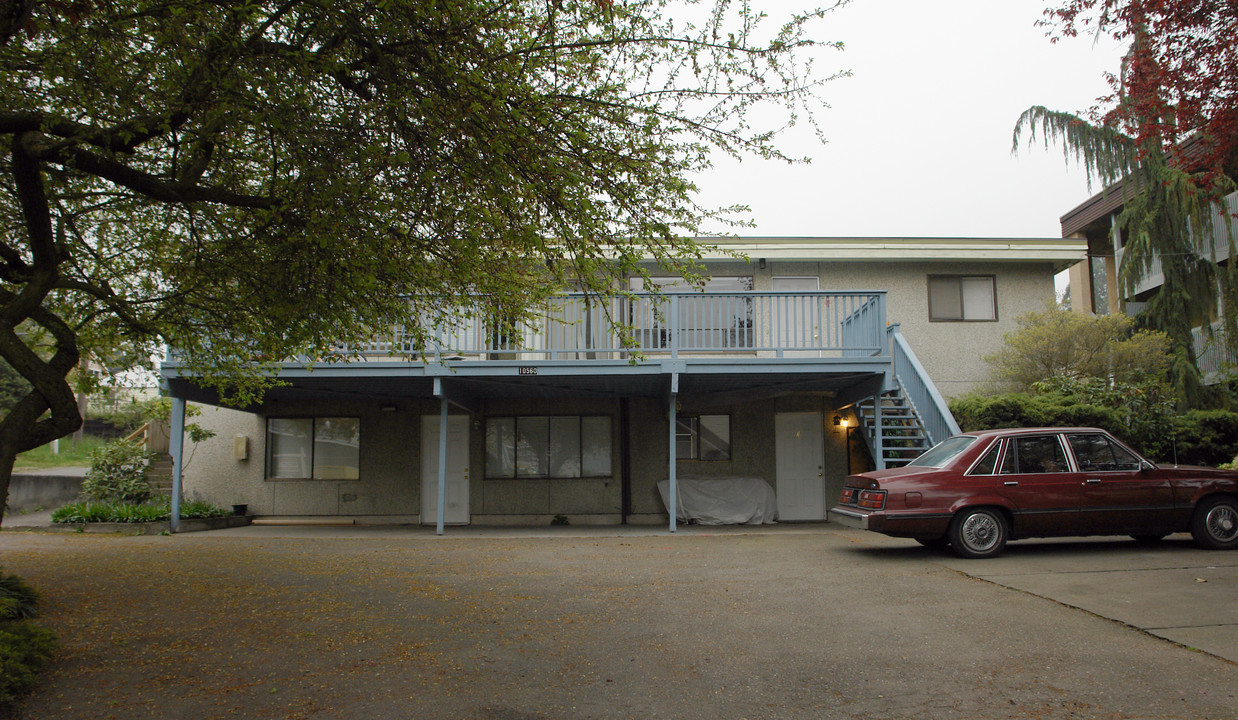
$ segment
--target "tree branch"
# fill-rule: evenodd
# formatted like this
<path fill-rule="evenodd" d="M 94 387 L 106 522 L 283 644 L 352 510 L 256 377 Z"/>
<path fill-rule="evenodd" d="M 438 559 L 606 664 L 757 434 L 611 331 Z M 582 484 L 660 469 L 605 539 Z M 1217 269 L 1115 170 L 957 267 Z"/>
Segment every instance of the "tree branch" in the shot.
<path fill-rule="evenodd" d="M 278 203 L 274 198 L 262 196 L 242 194 L 216 187 L 200 186 L 193 182 L 173 181 L 135 169 L 114 160 L 91 153 L 82 148 L 61 146 L 54 144 L 44 143 L 33 147 L 32 156 L 43 161 L 74 169 L 106 180 L 156 200 L 172 203 L 204 202 L 235 207 L 258 209 L 274 209 Z"/>

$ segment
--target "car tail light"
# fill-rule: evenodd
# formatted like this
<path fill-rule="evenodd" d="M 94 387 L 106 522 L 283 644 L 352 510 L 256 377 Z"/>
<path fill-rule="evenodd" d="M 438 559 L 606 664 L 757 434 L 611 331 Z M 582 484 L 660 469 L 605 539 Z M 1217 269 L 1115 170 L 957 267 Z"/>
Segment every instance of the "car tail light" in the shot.
<path fill-rule="evenodd" d="M 857 504 L 857 499 L 858 489 L 849 487 L 844 487 L 840 499 L 841 504 L 845 504 L 852 505 Z"/>
<path fill-rule="evenodd" d="M 862 490 L 859 494 L 858 506 L 863 508 L 870 509 L 879 510 L 883 508 L 885 503 L 886 493 L 884 490 Z"/>

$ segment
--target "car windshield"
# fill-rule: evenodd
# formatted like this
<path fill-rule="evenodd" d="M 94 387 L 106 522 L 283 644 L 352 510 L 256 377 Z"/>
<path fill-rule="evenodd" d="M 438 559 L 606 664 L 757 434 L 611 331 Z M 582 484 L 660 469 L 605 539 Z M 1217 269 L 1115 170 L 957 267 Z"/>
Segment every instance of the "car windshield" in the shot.
<path fill-rule="evenodd" d="M 908 464 L 910 466 L 932 467 L 939 468 L 948 464 L 972 444 L 977 438 L 969 436 L 953 436 L 936 445 Z"/>

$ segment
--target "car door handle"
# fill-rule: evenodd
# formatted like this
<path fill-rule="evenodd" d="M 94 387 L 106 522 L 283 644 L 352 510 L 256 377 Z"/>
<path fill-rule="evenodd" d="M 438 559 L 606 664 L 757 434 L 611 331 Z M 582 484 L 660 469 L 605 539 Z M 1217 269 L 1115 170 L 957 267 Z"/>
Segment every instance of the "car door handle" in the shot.
<path fill-rule="evenodd" d="M 1087 485 L 1101 484 L 1102 480 L 1097 478 L 1089 478 L 1085 480 L 1084 484 Z"/>
<path fill-rule="evenodd" d="M 1018 486 L 1018 481 L 1006 481 L 1002 484 L 1005 486 Z"/>

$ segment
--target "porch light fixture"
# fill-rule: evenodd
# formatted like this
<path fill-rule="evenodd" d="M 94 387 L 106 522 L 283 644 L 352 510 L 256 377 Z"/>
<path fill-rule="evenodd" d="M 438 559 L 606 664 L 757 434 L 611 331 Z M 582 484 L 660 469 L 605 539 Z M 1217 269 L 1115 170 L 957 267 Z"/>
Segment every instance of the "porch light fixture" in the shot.
<path fill-rule="evenodd" d="M 760 258 L 758 262 L 758 268 L 764 270 L 767 266 L 767 260 L 764 258 Z"/>

